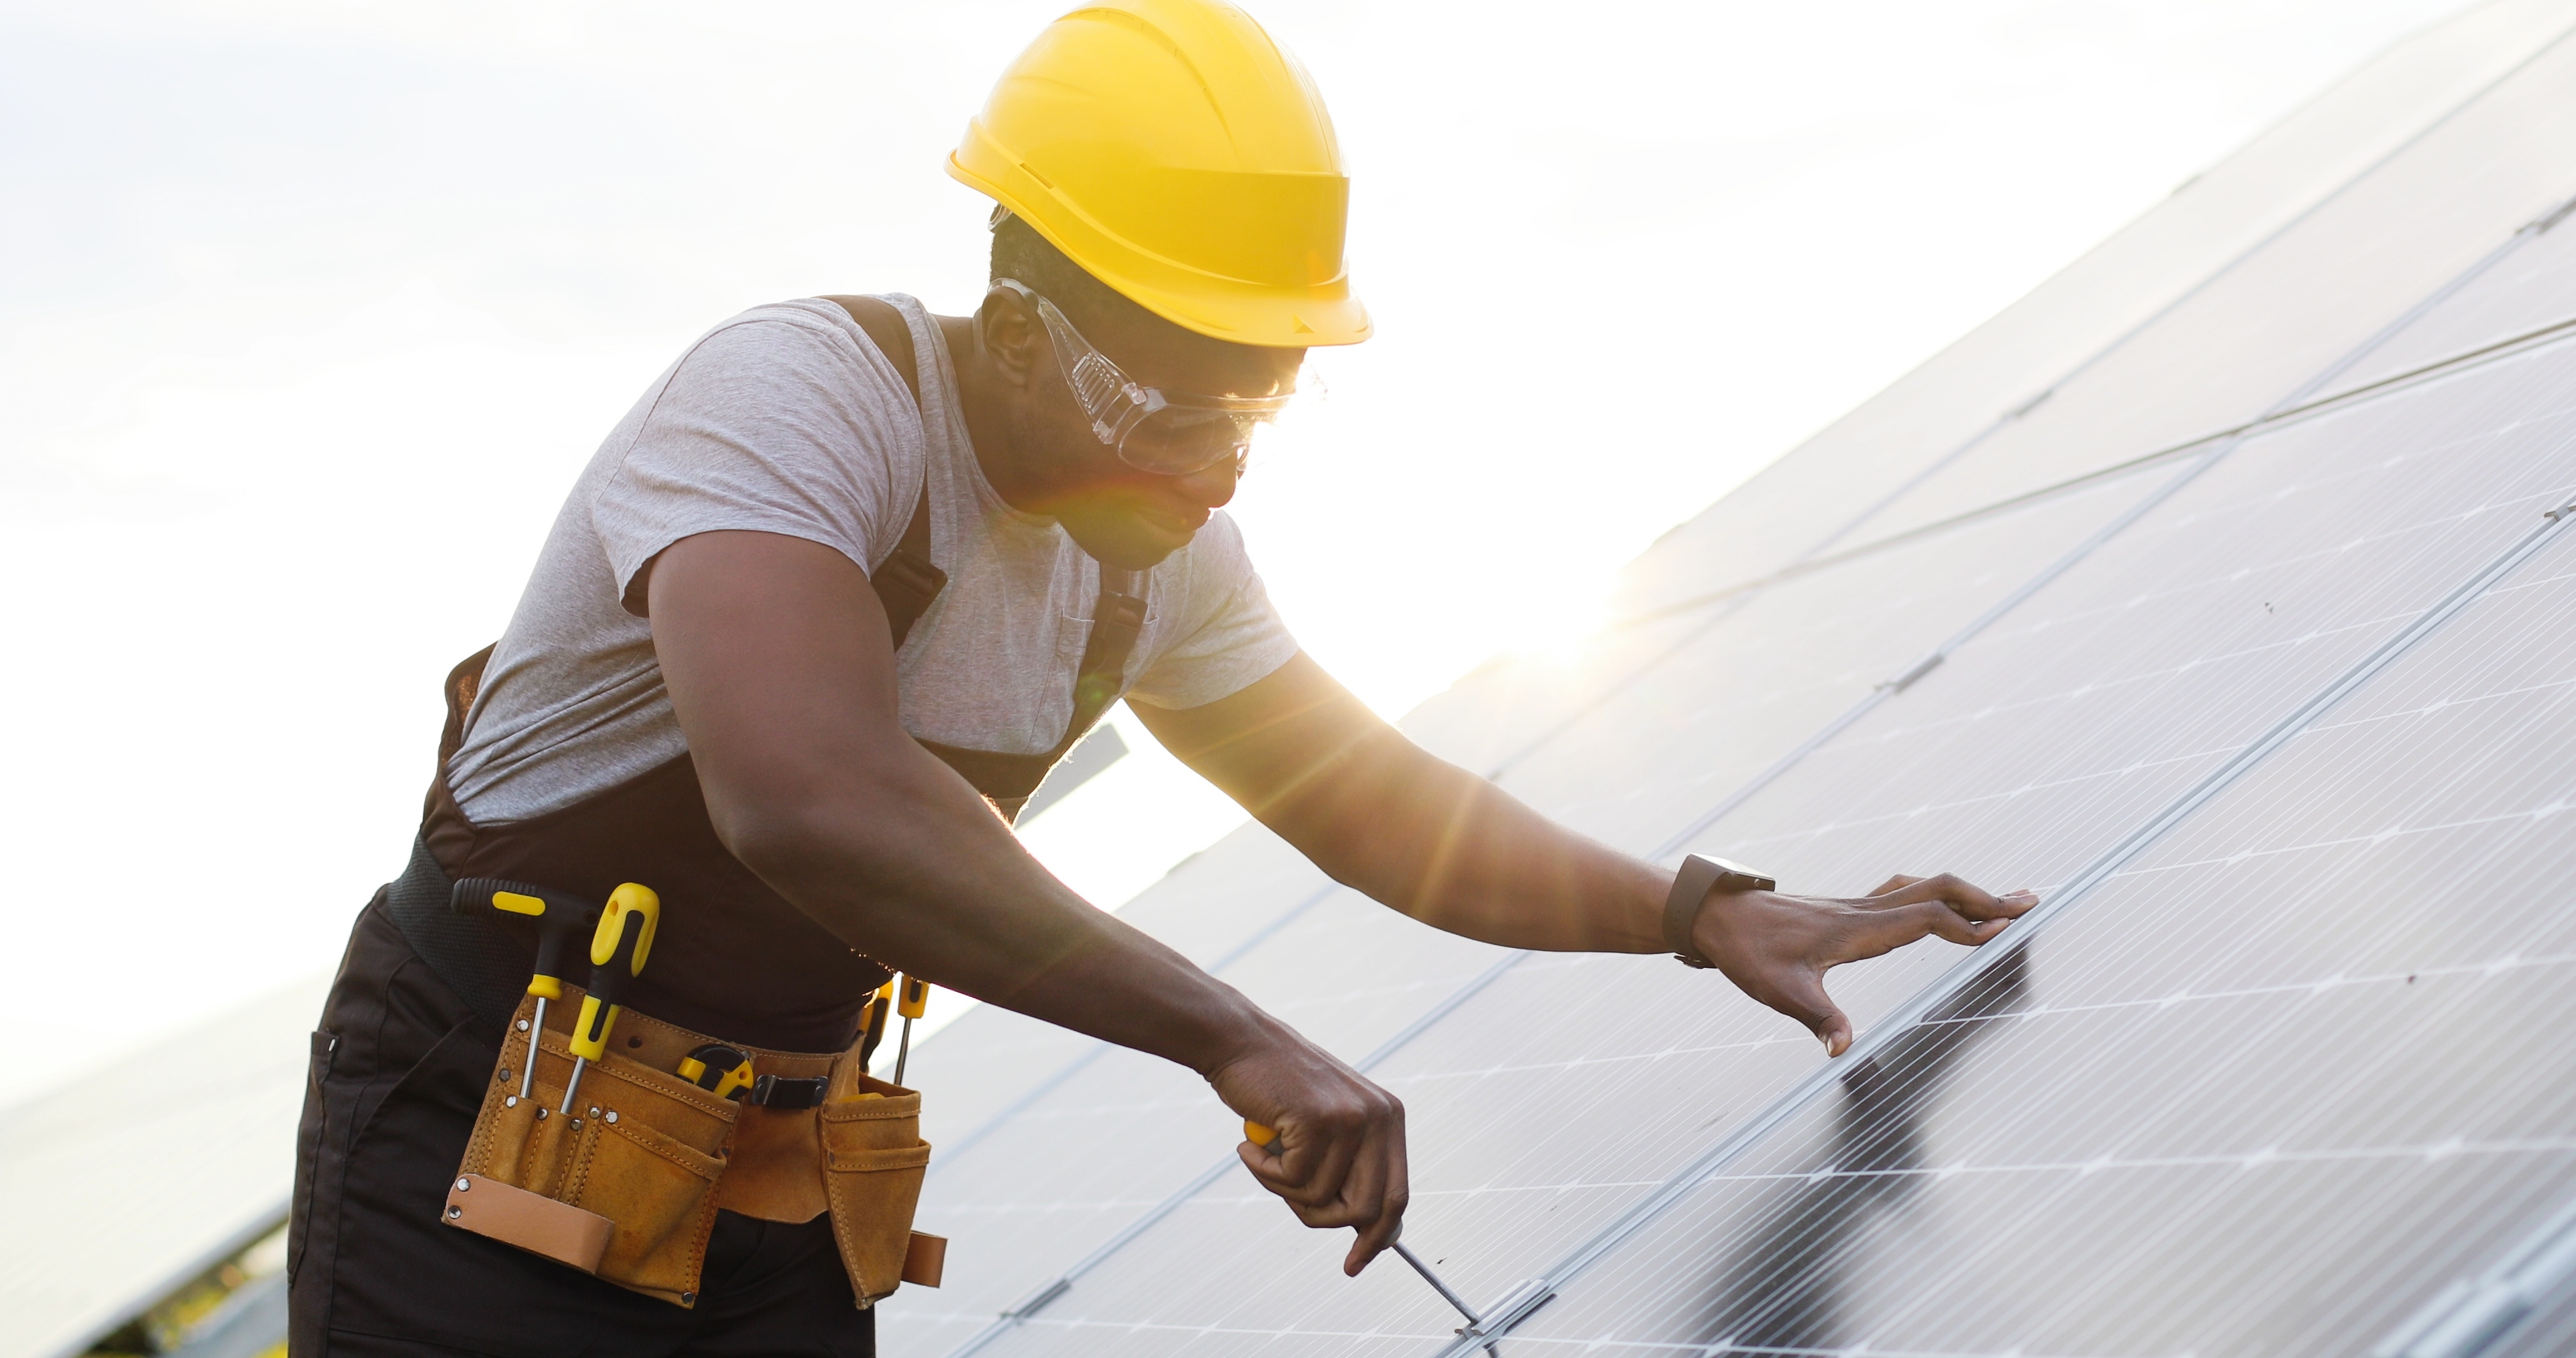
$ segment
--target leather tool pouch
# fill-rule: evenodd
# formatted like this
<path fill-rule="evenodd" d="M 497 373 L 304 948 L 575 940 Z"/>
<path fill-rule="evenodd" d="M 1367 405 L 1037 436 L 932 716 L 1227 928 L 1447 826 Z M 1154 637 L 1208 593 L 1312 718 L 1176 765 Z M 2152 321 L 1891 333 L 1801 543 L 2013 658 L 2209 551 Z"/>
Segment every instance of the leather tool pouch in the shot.
<path fill-rule="evenodd" d="M 861 1075 L 857 1055 L 750 1051 L 757 1069 L 788 1080 L 822 1082 L 821 1107 L 765 1107 L 721 1099 L 672 1073 L 687 1054 L 712 1038 L 622 1009 L 606 1056 L 586 1067 L 570 1114 L 559 1111 L 573 1062 L 566 1044 L 581 992 L 567 986 L 566 998 L 549 1004 L 543 1032 L 528 1032 L 535 1001 L 521 1001 L 442 1212 L 446 1221 L 686 1308 L 696 1303 L 706 1246 L 719 1207 L 764 1219 L 801 1223 L 828 1209 L 859 1306 L 868 1307 L 907 1280 L 935 1287 L 942 1242 L 909 1230 L 931 1149 L 918 1137 L 918 1094 Z M 530 1098 L 517 1097 L 533 1038 L 537 1072 Z"/>

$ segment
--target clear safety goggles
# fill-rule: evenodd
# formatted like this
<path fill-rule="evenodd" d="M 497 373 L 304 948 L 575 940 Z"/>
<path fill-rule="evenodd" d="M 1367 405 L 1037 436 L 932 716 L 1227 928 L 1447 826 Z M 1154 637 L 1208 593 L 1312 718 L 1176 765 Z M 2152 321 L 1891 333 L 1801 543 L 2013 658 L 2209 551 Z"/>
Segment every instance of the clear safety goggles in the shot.
<path fill-rule="evenodd" d="M 1080 335 L 1051 301 L 1014 279 L 994 279 L 1034 305 L 1047 327 L 1064 377 L 1100 440 L 1129 465 L 1151 473 L 1174 476 L 1191 474 L 1231 458 L 1240 465 L 1249 453 L 1255 428 L 1274 419 L 1294 401 L 1294 393 L 1258 398 L 1221 397 L 1169 392 L 1134 381 Z"/>

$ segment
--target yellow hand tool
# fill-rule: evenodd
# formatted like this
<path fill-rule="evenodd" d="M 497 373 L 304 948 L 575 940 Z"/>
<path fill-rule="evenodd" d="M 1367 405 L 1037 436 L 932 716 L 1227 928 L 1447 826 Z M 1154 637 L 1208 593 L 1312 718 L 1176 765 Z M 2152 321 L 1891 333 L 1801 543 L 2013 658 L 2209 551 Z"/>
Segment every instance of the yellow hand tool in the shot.
<path fill-rule="evenodd" d="M 1395 1252 L 1430 1284 L 1453 1308 L 1466 1317 L 1471 1326 L 1482 1324 L 1482 1318 L 1425 1263 L 1398 1239 L 1390 1243 Z M 1274 1158 L 1284 1160 L 1286 1149 L 1275 1129 L 1247 1119 L 1242 1126 L 1247 1139 L 1255 1146 L 1269 1151 Z"/>
<path fill-rule="evenodd" d="M 677 1065 L 676 1074 L 723 1099 L 739 1099 L 744 1091 L 752 1087 L 756 1078 L 753 1060 L 747 1053 L 722 1043 L 708 1043 L 695 1048 Z"/>
<path fill-rule="evenodd" d="M 450 910 L 465 916 L 488 909 L 531 919 L 538 933 L 538 946 L 534 973 L 525 993 L 536 997 L 518 1099 L 531 1097 L 538 1045 L 549 1002 L 562 999 L 568 964 L 576 960 L 575 946 L 592 927 L 599 908 L 590 902 L 542 887 L 504 879 L 472 878 L 455 881 L 451 891 Z"/>
<path fill-rule="evenodd" d="M 903 1083 L 913 1022 L 924 1015 L 930 988 L 928 983 L 910 975 L 904 975 L 900 980 L 897 1002 L 897 1012 L 904 1018 L 897 1063 L 892 1082 L 899 1086 Z"/>
<path fill-rule="evenodd" d="M 624 883 L 615 889 L 601 914 L 590 948 L 591 977 L 569 1046 L 576 1060 L 559 1113 L 569 1116 L 586 1064 L 602 1058 L 625 992 L 644 968 L 658 923 L 660 904 L 657 894 L 637 883 Z"/>

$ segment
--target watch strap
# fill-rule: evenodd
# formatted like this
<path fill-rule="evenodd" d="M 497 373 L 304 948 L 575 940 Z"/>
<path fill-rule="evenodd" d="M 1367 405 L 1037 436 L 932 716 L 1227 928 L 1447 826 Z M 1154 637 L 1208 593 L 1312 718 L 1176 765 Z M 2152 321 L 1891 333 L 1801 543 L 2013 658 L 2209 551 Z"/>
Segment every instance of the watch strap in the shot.
<path fill-rule="evenodd" d="M 1690 855 L 1683 861 L 1666 901 L 1663 919 L 1663 936 L 1677 959 L 1694 968 L 1709 968 L 1715 965 L 1698 952 L 1692 942 L 1692 929 L 1709 895 L 1721 889 L 1731 892 L 1777 889 L 1777 880 L 1726 860 Z"/>

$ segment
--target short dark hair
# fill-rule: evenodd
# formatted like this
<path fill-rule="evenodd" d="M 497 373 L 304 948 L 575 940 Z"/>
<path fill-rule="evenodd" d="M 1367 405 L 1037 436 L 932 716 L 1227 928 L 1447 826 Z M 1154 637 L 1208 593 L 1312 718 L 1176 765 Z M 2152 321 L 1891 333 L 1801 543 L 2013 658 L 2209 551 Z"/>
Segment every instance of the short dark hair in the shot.
<path fill-rule="evenodd" d="M 1013 213 L 1004 216 L 992 230 L 990 278 L 1013 278 L 1054 303 L 1078 327 L 1125 313 L 1139 314 L 1156 321 L 1162 320 L 1094 277 Z"/>

